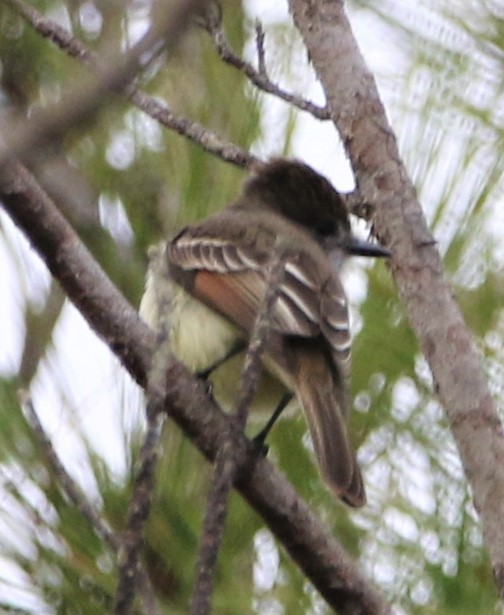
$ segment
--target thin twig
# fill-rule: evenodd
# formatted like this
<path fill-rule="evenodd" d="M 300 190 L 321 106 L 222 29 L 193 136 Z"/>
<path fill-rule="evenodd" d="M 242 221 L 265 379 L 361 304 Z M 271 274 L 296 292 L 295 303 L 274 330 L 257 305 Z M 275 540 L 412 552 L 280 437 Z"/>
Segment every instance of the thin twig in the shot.
<path fill-rule="evenodd" d="M 27 306 L 25 317 L 26 329 L 20 365 L 17 376 L 18 382 L 23 386 L 28 387 L 36 373 L 40 362 L 46 352 L 52 338 L 53 332 L 62 310 L 65 300 L 65 295 L 56 281 L 52 280 L 43 309 L 36 311 Z"/>
<path fill-rule="evenodd" d="M 54 448 L 39 419 L 33 404 L 31 397 L 27 391 L 21 390 L 18 395 L 20 403 L 37 438 L 43 449 L 44 453 L 60 483 L 63 490 L 70 500 L 89 522 L 99 537 L 106 543 L 108 547 L 115 551 L 119 548 L 119 541 L 108 524 L 101 515 L 88 500 L 86 496 L 75 481 L 71 477 L 60 460 Z"/>
<path fill-rule="evenodd" d="M 284 90 L 270 80 L 267 72 L 265 63 L 264 40 L 265 36 L 261 25 L 256 24 L 256 44 L 258 59 L 258 69 L 254 69 L 253 65 L 236 55 L 231 48 L 226 38 L 222 25 L 222 15 L 220 10 L 209 10 L 204 20 L 199 21 L 210 35 L 221 60 L 243 72 L 256 87 L 265 92 L 273 95 L 320 120 L 331 120 L 330 110 L 327 106 L 321 107 L 301 97 Z M 214 9 L 216 4 L 212 4 L 209 9 Z"/>
<path fill-rule="evenodd" d="M 279 251 L 268 273 L 265 296 L 262 301 L 253 328 L 244 362 L 242 377 L 242 383 L 234 415 L 236 426 L 241 433 L 245 430 L 249 408 L 257 390 L 261 374 L 260 359 L 268 339 L 271 327 L 273 308 L 283 281 L 285 264 L 288 254 Z"/>
<path fill-rule="evenodd" d="M 207 615 L 210 611 L 214 574 L 228 510 L 228 498 L 236 477 L 237 470 L 241 463 L 238 456 L 240 450 L 239 439 L 243 434 L 246 424 L 249 409 L 257 390 L 261 374 L 261 365 L 260 360 L 271 328 L 272 312 L 284 274 L 285 259 L 283 255 L 274 263 L 268 276 L 267 290 L 257 315 L 245 357 L 240 389 L 235 411 L 227 429 L 223 432 L 216 458 L 212 485 L 208 496 L 204 524 L 196 569 L 197 573 L 191 606 L 191 615 Z"/>
<path fill-rule="evenodd" d="M 242 168 L 250 168 L 260 162 L 253 154 L 233 143 L 225 140 L 216 133 L 204 127 L 197 122 L 177 115 L 171 111 L 167 105 L 136 89 L 130 96 L 130 100 L 140 109 L 164 126 L 187 138 L 207 152 L 217 156 L 223 160 Z"/>
<path fill-rule="evenodd" d="M 264 45 L 265 37 L 265 33 L 262 25 L 260 21 L 256 21 L 255 27 L 256 37 L 256 45 L 258 61 L 258 70 L 259 74 L 266 75 L 265 50 Z"/>
<path fill-rule="evenodd" d="M 258 161 L 253 155 L 236 145 L 224 139 L 214 132 L 204 127 L 199 123 L 178 115 L 171 111 L 167 105 L 143 92 L 130 84 L 123 92 L 135 106 L 143 111 L 162 125 L 187 138 L 208 152 L 219 157 L 223 160 L 241 167 L 250 167 Z M 80 41 L 51 19 L 47 18 L 23 0 L 6 0 L 39 34 L 49 39 L 67 54 L 77 59 L 87 67 L 94 75 L 103 73 L 99 56 L 88 48 Z"/>
<path fill-rule="evenodd" d="M 56 452 L 49 437 L 44 430 L 34 406 L 31 397 L 27 391 L 21 390 L 18 395 L 20 403 L 49 463 L 57 478 L 66 496 L 89 523 L 96 533 L 113 552 L 118 553 L 120 546 L 120 540 L 97 509 L 93 506 L 79 486 L 68 473 Z M 140 566 L 138 574 L 138 586 L 144 612 L 150 615 L 154 615 L 158 612 L 154 592 L 147 574 L 144 568 Z"/>
<path fill-rule="evenodd" d="M 143 543 L 143 531 L 150 511 L 155 485 L 155 471 L 159 443 L 166 414 L 155 411 L 149 411 L 148 407 L 147 418 L 147 430 L 140 454 L 139 469 L 135 478 L 132 495 L 128 507 L 128 511 L 125 529 L 122 536 L 118 557 L 119 563 L 119 579 L 115 598 L 114 615 L 127 615 L 132 612 L 139 572 L 139 559 Z"/>
<path fill-rule="evenodd" d="M 115 602 L 115 615 L 129 615 L 133 606 L 139 559 L 143 543 L 143 532 L 151 507 L 155 484 L 154 476 L 158 455 L 159 443 L 166 415 L 166 374 L 171 358 L 169 332 L 170 322 L 170 312 L 169 305 L 171 297 L 169 284 L 160 284 L 158 289 L 159 329 L 157 336 L 157 344 L 148 376 L 146 392 L 147 404 L 146 410 L 147 420 L 147 430 L 140 456 L 139 468 L 134 483 L 132 496 L 128 508 L 127 519 L 122 542 L 119 561 L 119 577 Z"/>

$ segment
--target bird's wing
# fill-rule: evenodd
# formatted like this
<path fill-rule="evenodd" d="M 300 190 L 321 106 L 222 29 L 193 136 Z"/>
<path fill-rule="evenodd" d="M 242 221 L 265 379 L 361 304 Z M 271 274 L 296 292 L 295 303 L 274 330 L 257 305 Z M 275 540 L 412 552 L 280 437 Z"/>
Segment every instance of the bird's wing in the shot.
<path fill-rule="evenodd" d="M 167 255 L 171 265 L 193 273 L 190 288 L 185 289 L 249 333 L 253 329 L 257 312 L 266 292 L 268 268 L 274 261 L 276 254 L 274 246 L 267 249 L 250 244 L 238 244 L 234 241 L 193 233 L 189 227 L 168 244 Z M 322 267 L 316 259 L 300 245 L 285 262 L 284 274 L 273 309 L 272 322 L 274 329 L 280 333 L 289 336 L 314 337 L 322 335 L 326 338 L 336 363 L 347 374 L 347 365 L 350 354 L 350 338 L 347 303 L 344 291 L 336 276 L 332 274 L 329 267 Z"/>

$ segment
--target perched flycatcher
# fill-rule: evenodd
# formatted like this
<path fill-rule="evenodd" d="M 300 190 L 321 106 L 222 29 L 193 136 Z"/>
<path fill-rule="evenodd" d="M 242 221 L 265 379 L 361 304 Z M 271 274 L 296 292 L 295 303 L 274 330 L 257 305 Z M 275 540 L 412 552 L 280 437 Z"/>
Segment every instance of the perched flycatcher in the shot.
<path fill-rule="evenodd" d="M 271 329 L 262 359 L 263 377 L 252 410 L 265 407 L 271 412 L 293 394 L 303 409 L 321 472 L 335 493 L 353 507 L 365 504 L 364 486 L 347 431 L 349 408 L 350 337 L 347 300 L 338 275 L 346 255 L 386 256 L 390 253 L 379 246 L 356 240 L 351 233 L 348 213 L 344 201 L 328 181 L 300 161 L 277 159 L 261 166 L 245 184 L 238 200 L 220 212 L 199 223 L 187 227 L 157 251 L 151 263 L 140 311 L 147 323 L 157 329 L 160 309 L 169 309 L 169 331 L 173 354 L 195 373 L 209 374 L 215 399 L 225 408 L 233 408 L 239 387 L 244 351 L 266 291 L 270 269 L 280 257 L 285 259 L 284 274 L 271 315 Z M 168 284 L 170 289 L 168 306 L 159 301 L 161 284 Z"/>

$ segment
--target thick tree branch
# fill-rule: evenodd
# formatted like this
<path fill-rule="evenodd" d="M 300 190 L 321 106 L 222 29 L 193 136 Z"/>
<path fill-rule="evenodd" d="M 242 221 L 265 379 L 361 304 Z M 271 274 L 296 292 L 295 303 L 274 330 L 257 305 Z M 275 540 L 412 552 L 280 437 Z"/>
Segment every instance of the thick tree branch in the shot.
<path fill-rule="evenodd" d="M 109 346 L 136 380 L 145 387 L 155 346 L 155 334 L 140 321 L 137 314 L 114 287 L 57 209 L 33 178 L 20 163 L 10 161 L 0 174 L 0 196 L 8 213 L 25 234 L 70 298 L 93 329 Z M 242 435 L 238 440 L 239 458 L 244 461 L 238 466 L 236 486 L 246 500 L 260 514 L 294 560 L 330 605 L 342 615 L 384 615 L 392 612 L 390 608 L 367 580 L 361 575 L 352 561 L 282 475 L 266 459 L 258 458 L 254 446 Z M 208 398 L 204 387 L 178 362 L 170 360 L 167 368 L 166 410 L 209 460 L 214 460 L 222 432 L 228 429 L 229 420 Z"/>
<path fill-rule="evenodd" d="M 503 429 L 485 380 L 480 356 L 453 296 L 453 291 L 444 277 L 441 259 L 416 197 L 415 190 L 400 159 L 395 137 L 389 125 L 372 76 L 366 66 L 355 41 L 341 1 L 335 0 L 289 0 L 290 7 L 329 103 L 334 121 L 345 143 L 364 201 L 374 205 L 373 223 L 376 233 L 384 243 L 392 249 L 391 270 L 399 292 L 406 306 L 411 324 L 431 369 L 439 396 L 447 414 L 469 483 L 473 491 L 475 506 L 480 515 L 486 544 L 490 554 L 501 597 L 504 598 L 504 448 Z"/>
<path fill-rule="evenodd" d="M 223 139 L 214 132 L 204 127 L 199 123 L 178 115 L 171 111 L 168 106 L 139 90 L 135 86 L 130 84 L 121 91 L 136 106 L 165 127 L 187 138 L 207 151 L 226 161 L 241 167 L 249 167 L 258 161 L 253 155 L 236 145 Z M 45 18 L 42 14 L 22 0 L 6 0 L 38 33 L 49 39 L 66 53 L 85 65 L 96 76 L 103 74 L 104 69 L 98 55 L 93 52 L 61 26 L 49 18 Z"/>

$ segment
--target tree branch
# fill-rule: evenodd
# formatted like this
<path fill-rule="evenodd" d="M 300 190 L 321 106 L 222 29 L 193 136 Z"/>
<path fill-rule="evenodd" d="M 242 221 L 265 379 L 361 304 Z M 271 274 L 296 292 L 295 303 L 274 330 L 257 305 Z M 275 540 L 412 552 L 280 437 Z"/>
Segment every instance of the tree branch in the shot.
<path fill-rule="evenodd" d="M 322 120 L 327 120 L 331 117 L 327 107 L 321 107 L 299 96 L 287 92 L 271 81 L 268 76 L 265 64 L 264 41 L 264 32 L 260 24 L 256 24 L 256 44 L 258 59 L 258 71 L 249 63 L 236 55 L 231 48 L 226 38 L 222 25 L 222 12 L 219 4 L 212 2 L 201 24 L 210 35 L 220 58 L 226 63 L 244 73 L 251 83 L 259 89 L 280 99 L 303 111 L 307 112 L 317 119 Z"/>
<path fill-rule="evenodd" d="M 240 167 L 250 167 L 258 161 L 252 154 L 232 143 L 224 140 L 214 132 L 191 120 L 177 115 L 170 110 L 168 106 L 139 90 L 135 86 L 130 84 L 122 92 L 132 103 L 162 125 L 178 134 L 186 137 L 206 151 Z M 6 0 L 38 33 L 49 39 L 63 51 L 83 64 L 96 76 L 100 76 L 104 71 L 99 56 L 92 51 L 53 20 L 46 18 L 23 0 Z"/>
<path fill-rule="evenodd" d="M 140 556 L 143 545 L 143 534 L 145 525 L 151 509 L 152 499 L 155 488 L 155 469 L 158 456 L 159 443 L 166 414 L 151 407 L 147 413 L 147 430 L 140 453 L 139 469 L 136 475 L 131 498 L 128 507 L 127 518 L 118 553 L 119 567 L 119 579 L 116 592 L 114 610 L 115 615 L 128 615 L 132 612 L 137 586 L 141 587 L 142 576 L 142 569 L 139 563 Z"/>
<path fill-rule="evenodd" d="M 140 321 L 139 317 L 108 279 L 73 230 L 27 170 L 18 162 L 10 161 L 0 173 L 0 195 L 5 208 L 16 224 L 25 234 L 72 301 L 96 333 L 104 340 L 137 382 L 145 386 L 155 345 L 155 334 Z M 261 514 L 266 523 L 304 573 L 330 605 L 342 615 L 383 615 L 391 613 L 390 607 L 362 575 L 336 540 L 321 524 L 314 514 L 286 480 L 266 459 L 258 459 L 256 449 L 243 435 L 238 440 L 239 458 L 244 460 L 237 469 L 236 487 L 253 508 Z M 166 410 L 207 458 L 214 461 L 220 434 L 228 428 L 229 419 L 207 397 L 205 387 L 178 362 L 170 359 L 167 370 Z"/>
<path fill-rule="evenodd" d="M 453 291 L 444 277 L 441 258 L 417 200 L 415 190 L 400 159 L 395 137 L 389 124 L 373 78 L 366 66 L 355 41 L 341 0 L 289 0 L 290 8 L 326 95 L 334 121 L 346 146 L 364 202 L 374 204 L 373 224 L 376 234 L 392 251 L 390 266 L 399 293 L 406 306 L 411 324 L 432 371 L 437 391 L 444 407 L 461 457 L 467 479 L 473 491 L 475 507 L 481 518 L 485 540 L 491 559 L 500 594 L 504 598 L 504 446 L 503 429 L 485 380 L 480 356 L 453 296 Z"/>
<path fill-rule="evenodd" d="M 158 18 L 152 21 L 150 27 L 144 36 L 126 53 L 114 58 L 106 65 L 99 66 L 97 70 L 97 78 L 91 77 L 86 84 L 81 80 L 72 86 L 59 102 L 34 112 L 28 119 L 15 123 L 13 127 L 2 126 L 2 142 L 0 142 L 0 166 L 10 159 L 29 156 L 49 142 L 57 142 L 69 128 L 81 121 L 92 116 L 102 105 L 104 96 L 112 92 L 122 92 L 126 88 L 138 71 L 145 69 L 163 48 L 170 49 L 176 45 L 192 14 L 197 8 L 204 5 L 205 0 L 181 0 L 169 3 L 164 0 L 158 0 L 163 6 L 157 10 Z M 13 7 L 20 0 L 8 0 Z"/>
<path fill-rule="evenodd" d="M 140 454 L 139 468 L 136 474 L 131 498 L 128 507 L 127 518 L 123 535 L 119 563 L 119 579 L 116 593 L 114 614 L 119 615 L 128 615 L 133 607 L 136 585 L 140 578 L 139 560 L 143 543 L 143 535 L 146 522 L 151 509 L 152 499 L 155 489 L 155 469 L 158 457 L 159 444 L 166 415 L 165 408 L 166 375 L 171 356 L 169 333 L 169 297 L 159 292 L 160 329 L 157 335 L 156 348 L 148 375 L 146 391 L 146 406 L 147 428 Z"/>

